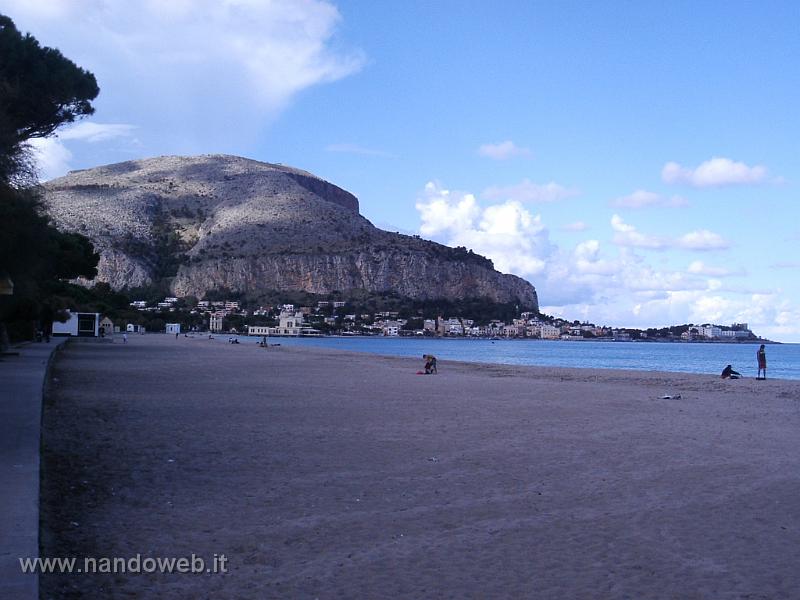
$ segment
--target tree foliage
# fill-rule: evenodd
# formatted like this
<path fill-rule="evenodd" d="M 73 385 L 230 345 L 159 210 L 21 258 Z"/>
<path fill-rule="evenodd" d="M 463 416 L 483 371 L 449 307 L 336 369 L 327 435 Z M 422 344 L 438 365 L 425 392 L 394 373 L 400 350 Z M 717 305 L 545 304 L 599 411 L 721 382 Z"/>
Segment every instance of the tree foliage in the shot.
<path fill-rule="evenodd" d="M 54 48 L 42 47 L 36 39 L 29 34 L 22 35 L 9 17 L 0 14 L 0 182 L 9 183 L 14 182 L 24 169 L 26 144 L 30 139 L 50 136 L 59 126 L 95 112 L 91 102 L 100 92 L 94 75 L 76 65 Z"/>
<path fill-rule="evenodd" d="M 63 280 L 80 277 L 91 279 L 96 275 L 99 258 L 90 241 L 80 234 L 58 231 L 47 218 L 31 175 L 28 147 L 29 140 L 50 135 L 61 125 L 94 112 L 91 101 L 100 93 L 94 76 L 64 57 L 58 50 L 40 46 L 35 37 L 20 34 L 9 17 L 0 14 L 0 276 L 10 278 L 14 284 L 14 295 L 0 297 L 0 346 L 3 341 L 3 325 L 9 322 L 12 333 L 18 332 L 20 337 L 30 334 L 32 320 L 51 320 L 63 303 L 54 290 Z M 59 291 L 71 289 L 67 285 Z"/>

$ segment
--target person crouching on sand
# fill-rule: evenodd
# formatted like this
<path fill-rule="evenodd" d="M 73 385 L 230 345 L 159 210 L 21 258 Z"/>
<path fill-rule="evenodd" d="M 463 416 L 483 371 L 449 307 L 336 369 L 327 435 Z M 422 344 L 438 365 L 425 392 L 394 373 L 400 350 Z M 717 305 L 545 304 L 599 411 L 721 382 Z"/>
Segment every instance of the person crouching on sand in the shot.
<path fill-rule="evenodd" d="M 766 345 L 762 344 L 757 352 L 758 372 L 757 379 L 762 380 L 760 379 L 766 380 L 766 372 L 767 366 L 766 359 L 765 346 Z M 763 378 L 762 375 L 762 370 L 763 372 Z"/>
<path fill-rule="evenodd" d="M 733 367 L 729 363 L 724 369 L 720 377 L 724 379 L 728 378 L 733 379 L 737 379 L 741 378 L 741 374 L 731 368 Z"/>
<path fill-rule="evenodd" d="M 422 358 L 426 361 L 425 364 L 425 374 L 437 374 L 438 372 L 437 365 L 437 361 L 436 357 L 432 355 L 424 354 Z"/>

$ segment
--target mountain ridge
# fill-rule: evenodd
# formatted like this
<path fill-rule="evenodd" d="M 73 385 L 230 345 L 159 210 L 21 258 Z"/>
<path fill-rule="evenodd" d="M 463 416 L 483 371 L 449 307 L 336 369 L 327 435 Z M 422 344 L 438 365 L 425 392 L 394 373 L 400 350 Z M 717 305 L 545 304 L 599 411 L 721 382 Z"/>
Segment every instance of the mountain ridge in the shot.
<path fill-rule="evenodd" d="M 76 171 L 44 184 L 45 207 L 58 228 L 88 235 L 101 255 L 97 280 L 108 282 L 115 289 L 128 289 L 166 282 L 173 294 L 203 297 L 208 291 L 222 288 L 253 293 L 263 290 L 305 291 L 318 294 L 363 290 L 376 293 L 392 292 L 414 299 L 485 297 L 497 302 L 516 302 L 525 307 L 539 309 L 535 288 L 520 277 L 498 273 L 490 260 L 462 248 L 453 248 L 417 237 L 380 230 L 359 214 L 359 201 L 353 194 L 302 169 L 226 155 L 153 157 Z"/>

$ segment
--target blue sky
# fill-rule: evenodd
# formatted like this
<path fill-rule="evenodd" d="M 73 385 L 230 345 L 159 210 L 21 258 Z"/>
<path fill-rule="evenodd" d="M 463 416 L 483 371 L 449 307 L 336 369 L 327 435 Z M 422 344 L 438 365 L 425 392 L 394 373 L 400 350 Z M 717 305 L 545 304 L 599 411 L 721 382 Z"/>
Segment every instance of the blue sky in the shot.
<path fill-rule="evenodd" d="M 537 287 L 543 312 L 610 325 L 645 327 L 690 322 L 748 322 L 757 334 L 779 340 L 800 342 L 800 210 L 797 206 L 800 144 L 800 2 L 515 2 L 211 1 L 137 2 L 0 0 L 0 10 L 46 45 L 54 46 L 97 75 L 101 90 L 93 117 L 38 144 L 43 179 L 74 169 L 162 154 L 229 153 L 304 168 L 358 195 L 362 214 L 379 226 L 471 248 L 492 258 L 499 269 L 525 277 Z"/>

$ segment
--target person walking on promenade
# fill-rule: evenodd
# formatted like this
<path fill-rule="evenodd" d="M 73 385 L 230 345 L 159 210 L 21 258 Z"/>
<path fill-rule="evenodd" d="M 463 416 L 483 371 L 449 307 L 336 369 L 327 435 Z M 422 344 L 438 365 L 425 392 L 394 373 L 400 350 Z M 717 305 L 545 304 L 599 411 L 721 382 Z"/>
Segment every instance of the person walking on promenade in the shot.
<path fill-rule="evenodd" d="M 757 352 L 758 372 L 757 379 L 762 380 L 766 380 L 766 371 L 767 367 L 766 358 L 765 346 L 766 345 L 762 344 Z M 763 376 L 761 375 L 763 370 Z"/>

